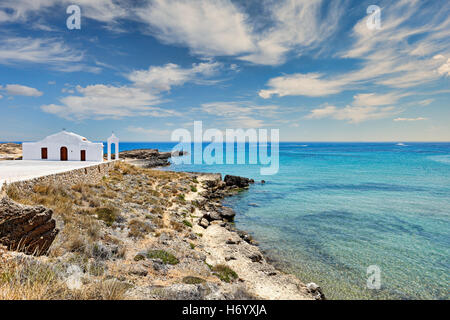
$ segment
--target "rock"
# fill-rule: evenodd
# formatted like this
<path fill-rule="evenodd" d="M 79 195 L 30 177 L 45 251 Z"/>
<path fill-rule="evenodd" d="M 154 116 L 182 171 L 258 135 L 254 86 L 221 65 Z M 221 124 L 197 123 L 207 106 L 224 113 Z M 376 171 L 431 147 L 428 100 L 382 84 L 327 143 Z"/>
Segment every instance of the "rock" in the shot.
<path fill-rule="evenodd" d="M 46 253 L 59 231 L 55 227 L 55 220 L 51 219 L 53 211 L 42 206 L 25 206 L 14 202 L 7 197 L 0 198 L 0 244 L 4 245 L 10 250 L 15 250 L 22 251 L 28 254 L 34 254 L 41 255 Z"/>
<path fill-rule="evenodd" d="M 228 207 L 224 207 L 220 208 L 217 208 L 218 212 L 223 219 L 227 221 L 233 221 L 236 214 L 233 209 L 232 209 Z"/>
<path fill-rule="evenodd" d="M 250 255 L 249 258 L 252 262 L 258 262 L 262 261 L 263 258 L 261 254 L 257 253 L 254 253 Z"/>
<path fill-rule="evenodd" d="M 143 277 L 148 275 L 148 270 L 143 265 L 137 264 L 139 265 L 132 265 L 129 270 L 129 274 L 138 275 L 136 276 L 141 276 Z"/>
<path fill-rule="evenodd" d="M 238 176 L 226 175 L 224 179 L 224 183 L 225 182 L 227 186 L 230 186 L 242 188 L 248 187 L 250 183 L 254 182 L 253 180 L 243 177 Z"/>
<path fill-rule="evenodd" d="M 201 220 L 200 218 L 199 225 L 202 226 L 203 228 L 207 228 L 209 225 L 209 221 L 207 219 L 203 218 Z"/>
<path fill-rule="evenodd" d="M 195 240 L 199 237 L 193 233 L 190 233 L 188 236 L 189 239 L 191 240 Z"/>
<path fill-rule="evenodd" d="M 242 239 L 247 242 L 250 243 L 252 243 L 253 239 L 252 239 L 251 235 L 250 235 L 247 233 L 243 231 L 239 230 L 238 229 L 237 233 L 241 238 Z"/>
<path fill-rule="evenodd" d="M 203 216 L 206 219 L 210 221 L 217 220 L 222 220 L 222 218 L 219 212 L 213 211 L 212 211 L 208 213 Z"/>
<path fill-rule="evenodd" d="M 169 158 L 177 156 L 182 156 L 188 153 L 184 151 L 164 152 L 159 152 L 158 149 L 138 149 L 136 150 L 124 151 L 120 152 L 120 158 L 125 159 L 123 158 L 127 159 L 140 160 L 132 163 L 147 168 L 170 165 Z"/>
<path fill-rule="evenodd" d="M 145 260 L 146 258 L 146 252 L 139 252 L 139 253 L 135 255 L 134 260 L 134 261 L 138 261 Z"/>
<path fill-rule="evenodd" d="M 236 241 L 230 238 L 226 240 L 226 244 L 239 244 L 240 242 L 241 241 Z"/>
<path fill-rule="evenodd" d="M 325 296 L 322 291 L 322 289 L 318 285 L 313 282 L 311 282 L 306 285 L 309 292 L 313 295 L 316 300 L 325 300 Z"/>
<path fill-rule="evenodd" d="M 226 256 L 225 258 L 225 262 L 226 261 L 236 260 L 236 258 L 232 256 Z"/>
<path fill-rule="evenodd" d="M 162 232 L 160 236 L 159 237 L 158 241 L 163 244 L 169 244 L 170 239 L 171 241 L 171 236 L 166 232 Z"/>
<path fill-rule="evenodd" d="M 168 269 L 167 265 L 160 259 L 151 259 L 150 261 L 152 262 L 152 266 L 154 270 L 159 272 L 166 273 Z"/>
<path fill-rule="evenodd" d="M 174 284 L 164 289 L 165 293 L 165 297 L 170 300 L 201 300 L 205 299 L 206 294 L 210 291 L 201 284 Z"/>

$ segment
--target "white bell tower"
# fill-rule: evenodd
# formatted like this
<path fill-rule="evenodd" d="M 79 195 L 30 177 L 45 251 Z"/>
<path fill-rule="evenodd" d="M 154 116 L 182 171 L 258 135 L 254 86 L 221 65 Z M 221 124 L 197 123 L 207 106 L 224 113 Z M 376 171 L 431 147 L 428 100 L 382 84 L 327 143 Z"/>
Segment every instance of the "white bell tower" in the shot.
<path fill-rule="evenodd" d="M 119 158 L 119 140 L 115 135 L 113 132 L 112 134 L 107 140 L 107 152 L 108 161 L 111 161 L 111 144 L 115 144 L 115 160 L 118 160 Z"/>

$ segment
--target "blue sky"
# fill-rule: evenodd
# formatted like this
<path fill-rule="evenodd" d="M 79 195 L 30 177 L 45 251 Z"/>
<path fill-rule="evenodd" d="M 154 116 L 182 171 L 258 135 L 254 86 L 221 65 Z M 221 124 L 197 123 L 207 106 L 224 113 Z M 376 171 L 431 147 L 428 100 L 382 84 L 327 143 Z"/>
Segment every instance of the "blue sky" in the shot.
<path fill-rule="evenodd" d="M 177 128 L 191 129 L 194 120 L 203 121 L 203 128 L 279 128 L 282 141 L 450 141 L 450 3 L 445 0 L 422 1 L 298 0 L 279 1 L 267 0 L 153 0 L 143 1 L 99 0 L 0 0 L 0 108 L 1 112 L 0 141 L 35 140 L 65 128 L 94 140 L 104 140 L 113 130 L 124 141 L 169 141 L 171 132 Z M 81 9 L 81 30 L 68 30 L 66 7 L 76 3 Z M 367 7 L 377 4 L 381 9 L 381 29 L 369 28 Z"/>

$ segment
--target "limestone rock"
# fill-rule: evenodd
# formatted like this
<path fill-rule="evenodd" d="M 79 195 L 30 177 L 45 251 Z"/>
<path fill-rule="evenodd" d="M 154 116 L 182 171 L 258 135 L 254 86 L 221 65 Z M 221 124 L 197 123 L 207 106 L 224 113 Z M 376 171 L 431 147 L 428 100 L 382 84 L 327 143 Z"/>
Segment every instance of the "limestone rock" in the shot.
<path fill-rule="evenodd" d="M 254 180 L 247 178 L 238 176 L 226 175 L 224 179 L 224 183 L 225 182 L 227 186 L 233 186 L 241 188 L 244 188 L 249 186 L 249 184 L 254 182 Z"/>
<path fill-rule="evenodd" d="M 15 250 L 22 251 L 28 254 L 36 254 L 40 255 L 46 253 L 59 231 L 55 227 L 55 220 L 51 219 L 53 211 L 42 206 L 25 206 L 14 202 L 7 197 L 0 198 L 0 244 L 4 245 L 10 250 Z"/>
<path fill-rule="evenodd" d="M 209 221 L 207 219 L 203 218 L 201 220 L 200 218 L 199 225 L 202 226 L 203 228 L 207 228 L 209 225 Z"/>
<path fill-rule="evenodd" d="M 325 300 L 325 296 L 322 291 L 321 287 L 316 284 L 313 282 L 311 282 L 306 285 L 309 292 L 313 295 L 316 300 Z"/>

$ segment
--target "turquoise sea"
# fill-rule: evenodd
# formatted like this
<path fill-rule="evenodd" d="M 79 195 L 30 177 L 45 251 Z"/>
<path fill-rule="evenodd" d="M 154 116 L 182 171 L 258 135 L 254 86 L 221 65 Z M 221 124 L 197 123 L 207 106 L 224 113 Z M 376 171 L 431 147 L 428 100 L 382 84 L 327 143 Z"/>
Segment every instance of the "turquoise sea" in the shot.
<path fill-rule="evenodd" d="M 333 299 L 449 299 L 450 243 L 450 143 L 281 143 L 279 152 L 280 166 L 278 175 L 260 176 L 259 165 L 172 165 L 169 170 L 212 172 L 237 175 L 266 180 L 266 184 L 255 183 L 250 189 L 226 200 L 226 204 L 234 208 L 237 213 L 236 226 L 253 234 L 268 257 L 274 259 L 279 267 L 295 274 L 305 282 L 315 282 L 322 286 L 327 297 Z M 120 143 L 120 151 L 141 148 L 157 148 L 163 151 L 170 151 L 175 143 Z M 367 267 L 375 265 L 381 269 L 381 288 L 377 290 L 368 290 L 367 285 Z"/>

